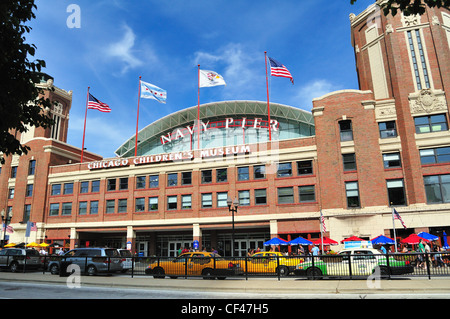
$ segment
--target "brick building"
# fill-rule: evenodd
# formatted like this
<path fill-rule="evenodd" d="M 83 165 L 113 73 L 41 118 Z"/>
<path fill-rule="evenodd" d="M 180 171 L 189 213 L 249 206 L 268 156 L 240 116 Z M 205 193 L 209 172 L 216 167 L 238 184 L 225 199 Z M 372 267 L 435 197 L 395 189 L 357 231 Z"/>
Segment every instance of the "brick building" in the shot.
<path fill-rule="evenodd" d="M 450 142 L 449 119 L 450 59 L 450 13 L 448 9 L 428 9 L 422 16 L 406 17 L 401 14 L 385 17 L 375 4 L 357 16 L 350 14 L 351 35 L 360 89 L 333 92 L 314 99 L 312 112 L 271 102 L 271 120 L 269 124 L 266 101 L 228 101 L 200 105 L 201 133 L 197 129 L 197 107 L 187 108 L 156 121 L 139 132 L 137 153 L 135 157 L 135 136 L 131 137 L 116 150 L 117 158 L 105 159 L 86 151 L 80 164 L 80 149 L 66 144 L 68 115 L 71 103 L 71 93 L 56 88 L 49 98 L 58 102 L 51 111 L 57 123 L 51 130 L 35 129 L 20 138 L 33 148 L 27 156 L 8 157 L 0 172 L 0 209 L 13 210 L 11 242 L 25 241 L 25 221 L 37 222 L 38 230 L 27 239 L 70 246 L 106 245 L 134 249 L 146 255 L 175 255 L 177 248 L 198 241 L 200 248 L 217 248 L 223 255 L 230 255 L 233 234 L 236 254 L 244 254 L 248 248 L 262 247 L 263 242 L 275 236 L 289 240 L 301 236 L 312 240 L 320 236 L 320 210 L 325 217 L 326 235 L 338 241 L 353 235 L 367 239 L 381 235 L 393 236 L 392 205 L 400 213 L 408 229 L 395 222 L 397 236 L 401 238 L 415 232 L 426 231 L 441 237 L 444 231 L 450 234 Z M 227 197 L 238 200 L 239 207 L 234 219 L 227 206 Z M 52 79 L 37 85 L 52 86 Z"/>

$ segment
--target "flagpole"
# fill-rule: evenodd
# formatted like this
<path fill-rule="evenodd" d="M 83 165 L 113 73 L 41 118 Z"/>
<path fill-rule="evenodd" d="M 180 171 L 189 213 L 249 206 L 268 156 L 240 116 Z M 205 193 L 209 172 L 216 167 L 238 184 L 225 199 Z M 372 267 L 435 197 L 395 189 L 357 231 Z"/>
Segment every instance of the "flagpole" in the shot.
<path fill-rule="evenodd" d="M 200 64 L 198 64 L 198 99 L 197 118 L 197 123 L 198 127 L 197 134 L 197 149 L 200 149 L 200 111 Z"/>
<path fill-rule="evenodd" d="M 266 82 L 267 100 L 268 117 L 269 135 L 269 141 L 271 141 L 271 127 L 270 110 L 269 96 L 268 81 L 267 63 L 267 53 L 266 51 L 264 52 L 265 56 L 265 62 L 266 78 Z"/>
<path fill-rule="evenodd" d="M 137 116 L 136 132 L 135 141 L 135 152 L 134 156 L 136 157 L 137 156 L 137 152 L 138 136 L 138 130 L 139 112 L 140 97 L 141 83 L 141 76 L 139 76 L 139 82 L 138 95 L 138 99 Z"/>
<path fill-rule="evenodd" d="M 322 210 L 320 210 L 320 221 L 321 237 L 321 247 L 322 255 L 324 254 L 323 249 L 323 223 L 324 223 L 322 219 L 323 219 Z"/>
<path fill-rule="evenodd" d="M 86 106 L 85 113 L 84 125 L 83 136 L 82 144 L 81 155 L 80 163 L 83 163 L 84 151 L 85 136 L 86 122 L 88 106 L 89 95 L 89 91 L 90 87 L 88 87 L 87 92 Z"/>
<path fill-rule="evenodd" d="M 394 209 L 391 205 L 391 210 L 393 225 L 393 230 L 395 246 L 395 251 L 397 254 L 397 244 L 396 233 L 395 222 L 394 213 Z M 392 206 L 392 203 L 391 204 Z"/>

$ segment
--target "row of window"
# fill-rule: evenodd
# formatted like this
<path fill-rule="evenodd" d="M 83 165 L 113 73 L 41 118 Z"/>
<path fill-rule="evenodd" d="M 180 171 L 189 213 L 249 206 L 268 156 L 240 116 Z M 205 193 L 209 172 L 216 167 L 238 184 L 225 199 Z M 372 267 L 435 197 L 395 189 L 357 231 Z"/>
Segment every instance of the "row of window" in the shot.
<path fill-rule="evenodd" d="M 35 174 L 36 166 L 36 160 L 30 160 L 29 162 L 28 171 L 28 175 L 30 176 Z M 16 178 L 17 176 L 17 172 L 18 166 L 13 166 L 11 167 L 10 178 Z M 0 175 L 2 171 L 2 168 L 0 165 Z"/>

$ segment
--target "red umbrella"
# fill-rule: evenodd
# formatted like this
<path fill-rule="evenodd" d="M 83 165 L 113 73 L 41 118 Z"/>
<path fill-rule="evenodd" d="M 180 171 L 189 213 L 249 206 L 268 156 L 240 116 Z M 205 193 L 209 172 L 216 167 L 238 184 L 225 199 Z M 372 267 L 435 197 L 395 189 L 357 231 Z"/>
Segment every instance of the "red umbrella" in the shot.
<path fill-rule="evenodd" d="M 323 244 L 326 245 L 338 245 L 339 243 L 329 238 L 325 237 L 323 237 Z M 312 243 L 316 245 L 320 245 L 322 244 L 322 240 L 320 238 L 316 240 L 311 241 L 314 242 Z"/>
<path fill-rule="evenodd" d="M 429 240 L 423 238 L 414 233 L 413 233 L 406 238 L 402 240 L 401 239 L 401 243 L 410 244 L 419 244 L 421 240 L 426 241 L 424 242 L 429 242 Z"/>
<path fill-rule="evenodd" d="M 352 241 L 364 241 L 364 240 L 355 236 L 352 236 L 343 240 L 341 240 L 341 243 Z"/>

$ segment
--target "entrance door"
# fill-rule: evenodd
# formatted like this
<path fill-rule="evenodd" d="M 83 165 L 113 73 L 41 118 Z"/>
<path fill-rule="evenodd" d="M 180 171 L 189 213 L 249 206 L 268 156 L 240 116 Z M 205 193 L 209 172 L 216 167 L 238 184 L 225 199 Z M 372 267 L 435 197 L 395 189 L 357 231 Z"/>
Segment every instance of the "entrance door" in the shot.
<path fill-rule="evenodd" d="M 253 239 L 237 239 L 239 240 L 235 240 L 235 255 L 241 257 L 243 257 L 247 255 L 249 249 L 253 250 L 254 254 L 255 253 L 258 247 L 262 250 L 263 250 L 263 245 L 264 241 L 263 240 Z"/>
<path fill-rule="evenodd" d="M 148 242 L 138 242 L 137 248 L 138 256 L 142 256 L 147 257 L 148 255 Z"/>
<path fill-rule="evenodd" d="M 181 247 L 182 251 L 186 246 L 188 249 L 192 246 L 192 242 L 188 241 L 169 241 L 168 244 L 168 256 L 171 257 L 177 257 L 178 255 L 178 251 Z"/>

